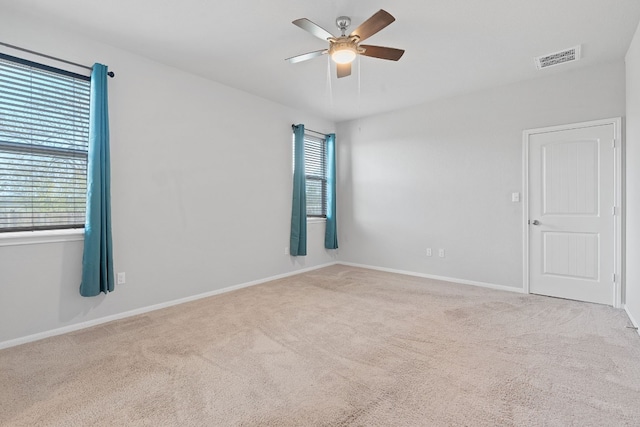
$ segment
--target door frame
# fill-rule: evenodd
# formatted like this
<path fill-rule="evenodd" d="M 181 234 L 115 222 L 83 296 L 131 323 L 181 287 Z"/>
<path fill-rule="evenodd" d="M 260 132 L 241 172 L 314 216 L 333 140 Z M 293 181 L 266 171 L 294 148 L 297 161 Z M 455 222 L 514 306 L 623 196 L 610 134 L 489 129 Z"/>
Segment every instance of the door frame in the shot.
<path fill-rule="evenodd" d="M 622 130 L 622 120 L 621 117 L 589 121 L 548 127 L 523 130 L 523 137 L 523 292 L 530 295 L 529 223 L 529 140 L 532 135 L 551 132 L 606 125 L 614 125 L 614 204 L 615 208 L 614 221 L 614 294 L 612 299 L 614 308 L 622 307 L 623 288 L 624 280 L 622 266 L 622 249 L 623 245 L 622 226 L 623 220 L 622 175 L 622 153 L 623 149 Z"/>

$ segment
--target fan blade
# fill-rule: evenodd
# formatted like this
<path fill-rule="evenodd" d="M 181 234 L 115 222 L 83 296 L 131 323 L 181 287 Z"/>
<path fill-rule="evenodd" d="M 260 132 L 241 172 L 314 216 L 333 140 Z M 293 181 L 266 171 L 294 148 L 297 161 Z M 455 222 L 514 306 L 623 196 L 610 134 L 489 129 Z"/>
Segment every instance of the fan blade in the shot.
<path fill-rule="evenodd" d="M 360 45 L 360 47 L 366 49 L 361 55 L 377 58 L 389 60 L 397 61 L 401 58 L 405 51 L 401 49 L 377 46 L 367 45 Z"/>
<path fill-rule="evenodd" d="M 287 61 L 291 63 L 296 63 L 308 60 L 322 55 L 327 53 L 327 52 L 326 48 L 325 50 L 321 50 L 310 52 L 292 57 L 285 59 Z"/>
<path fill-rule="evenodd" d="M 339 78 L 346 77 L 350 75 L 351 75 L 351 63 L 347 63 L 345 64 L 336 64 L 337 66 L 337 77 Z"/>
<path fill-rule="evenodd" d="M 329 38 L 335 37 L 333 35 L 323 28 L 311 21 L 306 18 L 302 18 L 294 21 L 292 23 L 297 26 L 317 37 L 325 41 Z"/>
<path fill-rule="evenodd" d="M 384 10 L 380 10 L 364 22 L 352 32 L 349 36 L 358 36 L 361 42 L 362 41 L 378 32 L 396 20 L 394 17 Z"/>

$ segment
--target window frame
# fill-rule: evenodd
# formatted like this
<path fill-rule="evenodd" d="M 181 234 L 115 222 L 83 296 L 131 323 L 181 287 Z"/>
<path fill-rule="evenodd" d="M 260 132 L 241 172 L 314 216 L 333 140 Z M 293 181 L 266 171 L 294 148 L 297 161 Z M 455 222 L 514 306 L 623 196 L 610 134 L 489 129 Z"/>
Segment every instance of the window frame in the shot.
<path fill-rule="evenodd" d="M 86 219 L 86 200 L 85 203 L 85 213 L 82 223 L 74 221 L 61 222 L 56 224 L 38 224 L 33 222 L 29 225 L 0 228 L 0 246 L 50 242 L 55 241 L 72 241 L 83 235 Z M 77 108 L 83 112 L 81 120 L 87 121 L 86 142 L 83 146 L 71 143 L 64 147 L 59 146 L 0 140 L 0 153 L 47 156 L 67 160 L 82 160 L 81 167 L 83 167 L 86 176 L 88 165 L 88 126 L 90 111 L 87 103 L 86 109 L 78 108 L 79 104 L 74 103 L 72 108 Z M 13 63 L 46 72 L 46 73 L 89 82 L 82 90 L 82 94 L 88 95 L 85 99 L 90 103 L 90 85 L 91 77 L 51 66 L 0 52 L 0 58 L 6 62 Z M 68 123 L 72 116 L 70 115 L 59 121 L 62 123 Z M 31 95 L 33 89 L 29 88 L 20 93 Z M 31 190 L 31 186 L 18 186 L 15 188 Z M 68 93 L 76 93 L 75 85 Z M 73 167 L 67 166 L 64 171 L 71 171 Z M 84 194 L 85 198 L 87 189 L 85 180 Z M 74 102 L 78 102 L 80 98 L 73 97 Z M 66 177 L 61 177 L 62 181 Z M 6 171 L 10 169 L 2 169 Z"/>

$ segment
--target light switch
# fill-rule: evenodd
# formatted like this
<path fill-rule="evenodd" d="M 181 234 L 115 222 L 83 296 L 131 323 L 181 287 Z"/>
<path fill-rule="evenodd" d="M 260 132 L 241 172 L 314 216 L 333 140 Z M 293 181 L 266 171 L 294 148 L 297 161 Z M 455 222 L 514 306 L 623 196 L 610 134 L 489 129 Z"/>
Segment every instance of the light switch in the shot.
<path fill-rule="evenodd" d="M 512 193 L 512 202 L 520 202 L 520 193 L 516 192 Z"/>

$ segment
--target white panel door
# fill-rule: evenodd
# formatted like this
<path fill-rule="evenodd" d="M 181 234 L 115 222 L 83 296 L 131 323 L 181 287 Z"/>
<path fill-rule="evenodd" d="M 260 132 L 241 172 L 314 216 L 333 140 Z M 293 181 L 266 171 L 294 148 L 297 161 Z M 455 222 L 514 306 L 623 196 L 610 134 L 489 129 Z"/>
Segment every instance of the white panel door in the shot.
<path fill-rule="evenodd" d="M 613 305 L 615 293 L 614 273 L 615 269 L 614 231 L 615 180 L 614 151 L 615 129 L 613 124 L 600 125 L 529 134 L 529 280 L 531 293 L 584 301 Z"/>

